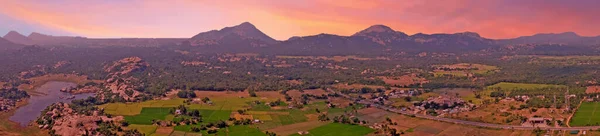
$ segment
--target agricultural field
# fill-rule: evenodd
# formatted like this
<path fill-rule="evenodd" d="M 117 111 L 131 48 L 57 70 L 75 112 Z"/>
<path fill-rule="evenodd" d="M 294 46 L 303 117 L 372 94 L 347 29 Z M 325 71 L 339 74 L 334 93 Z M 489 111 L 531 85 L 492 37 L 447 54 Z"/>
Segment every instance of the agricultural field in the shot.
<path fill-rule="evenodd" d="M 408 86 L 416 84 L 421 84 L 429 82 L 424 78 L 420 77 L 418 77 L 414 74 L 408 74 L 410 75 L 396 76 L 394 77 L 384 76 L 377 77 L 380 78 L 387 84 L 393 86 Z"/>
<path fill-rule="evenodd" d="M 451 115 L 450 117 L 459 119 L 498 124 L 517 125 L 521 125 L 520 116 L 528 118 L 536 116 L 540 117 L 549 118 L 553 118 L 559 120 L 563 120 L 569 117 L 570 114 L 562 111 L 561 109 L 551 108 L 538 108 L 534 111 L 531 110 L 531 108 L 527 108 L 519 109 L 520 105 L 525 105 L 525 102 L 515 101 L 501 100 L 501 101 L 480 106 L 475 110 L 460 113 Z"/>
<path fill-rule="evenodd" d="M 474 104 L 482 104 L 482 99 L 480 99 L 476 98 L 476 92 L 481 92 L 481 90 L 480 89 L 468 88 L 442 88 L 440 89 L 436 89 L 432 91 L 435 93 L 436 93 L 444 95 L 456 95 L 465 101 L 470 102 Z"/>
<path fill-rule="evenodd" d="M 196 92 L 197 96 L 199 96 L 198 99 L 206 97 L 210 98 L 212 104 L 206 104 L 202 103 L 187 105 L 190 109 L 218 110 L 233 111 L 241 109 L 246 109 L 251 107 L 248 103 L 255 101 L 271 102 L 281 98 L 283 96 L 277 97 L 261 97 L 260 93 L 256 94 L 260 96 L 256 97 L 249 97 L 246 92 L 239 93 L 239 92 L 232 93 L 228 92 L 197 91 Z M 153 100 L 135 103 L 111 103 L 98 106 L 99 108 L 103 108 L 105 112 L 114 115 L 128 115 L 132 116 L 140 113 L 143 107 L 175 107 L 184 104 L 185 99 L 177 98 L 172 98 L 167 100 Z M 276 94 L 268 93 L 263 93 L 266 95 L 273 96 Z"/>
<path fill-rule="evenodd" d="M 124 119 L 129 122 L 127 123 L 134 124 L 139 124 L 148 125 L 152 125 L 152 120 L 165 120 L 166 118 L 170 113 L 171 108 L 167 108 L 145 107 L 141 110 L 141 113 L 137 115 L 133 116 L 124 116 Z"/>
<path fill-rule="evenodd" d="M 476 75 L 485 75 L 492 74 L 498 71 L 499 69 L 498 67 L 494 66 L 479 64 L 461 63 L 457 63 L 459 64 L 445 65 L 436 65 L 432 66 L 434 69 L 433 73 L 435 77 L 445 76 L 464 77 L 468 77 Z"/>
<path fill-rule="evenodd" d="M 433 136 L 466 135 L 492 135 L 503 136 L 507 135 L 522 136 L 532 136 L 536 135 L 529 131 L 503 130 L 482 128 L 441 122 L 430 120 L 409 117 L 407 116 L 397 115 L 399 116 L 391 116 L 390 119 L 398 125 L 392 125 L 388 124 L 389 127 L 398 130 L 398 132 L 404 132 L 404 135 L 409 136 L 422 136 L 426 135 L 429 136 Z"/>
<path fill-rule="evenodd" d="M 142 133 L 147 135 L 151 135 L 155 133 L 157 129 L 158 126 L 152 125 L 144 125 L 132 124 L 126 127 L 129 129 L 136 129 Z"/>
<path fill-rule="evenodd" d="M 600 125 L 600 103 L 596 102 L 583 102 L 577 110 L 573 117 L 570 121 L 570 125 L 573 126 L 593 126 Z"/>
<path fill-rule="evenodd" d="M 335 123 L 332 123 L 325 125 L 309 130 L 307 135 L 310 136 L 362 136 L 366 135 L 375 131 L 375 130 L 372 129 L 364 126 L 356 125 L 345 124 Z M 291 136 L 299 136 L 299 134 L 294 134 Z"/>
<path fill-rule="evenodd" d="M 547 88 L 556 88 L 567 87 L 563 85 L 539 84 L 535 84 L 523 83 L 513 83 L 505 82 L 502 82 L 486 87 L 487 90 L 494 90 L 492 89 L 498 90 L 498 89 L 502 91 L 509 91 L 517 89 L 529 90 Z"/>
<path fill-rule="evenodd" d="M 136 129 L 147 135 L 193 135 L 197 134 L 208 135 L 207 130 L 203 130 L 199 132 L 192 132 L 190 128 L 220 121 L 227 121 L 231 118 L 242 119 L 260 120 L 261 123 L 245 126 L 232 126 L 220 129 L 214 134 L 219 135 L 235 135 L 239 134 L 256 135 L 264 135 L 263 131 L 269 131 L 288 135 L 302 131 L 306 131 L 316 129 L 318 134 L 319 129 L 315 128 L 328 124 L 329 122 L 318 121 L 318 116 L 324 112 L 331 118 L 346 113 L 357 112 L 356 110 L 361 109 L 363 105 L 355 105 L 349 106 L 349 102 L 332 98 L 331 102 L 340 105 L 334 108 L 329 108 L 325 100 L 311 100 L 309 104 L 305 105 L 301 109 L 287 107 L 287 103 L 282 103 L 278 106 L 272 107 L 265 104 L 285 97 L 277 92 L 257 92 L 258 97 L 249 97 L 248 93 L 230 92 L 210 92 L 196 91 L 198 98 L 208 97 L 213 104 L 190 102 L 185 102 L 185 99 L 172 97 L 168 99 L 156 100 L 134 103 L 113 103 L 97 106 L 103 108 L 106 113 L 117 116 L 124 116 L 125 121 L 132 125 L 127 128 Z M 178 116 L 171 113 L 174 107 L 177 107 L 182 104 L 190 110 L 199 110 L 203 122 L 195 125 L 190 124 L 188 125 L 182 124 L 171 127 L 159 127 L 153 124 L 153 120 L 173 121 L 178 122 L 188 116 Z M 317 89 L 315 90 L 304 90 L 304 92 L 291 91 L 293 96 L 304 94 L 311 94 L 316 95 L 327 94 L 324 90 Z M 245 110 L 239 114 L 238 110 Z"/>

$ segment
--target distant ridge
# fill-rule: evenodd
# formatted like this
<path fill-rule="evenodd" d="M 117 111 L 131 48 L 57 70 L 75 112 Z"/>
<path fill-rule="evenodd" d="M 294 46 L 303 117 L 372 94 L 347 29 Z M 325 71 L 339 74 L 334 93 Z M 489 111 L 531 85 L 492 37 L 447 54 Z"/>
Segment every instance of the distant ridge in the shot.
<path fill-rule="evenodd" d="M 5 39 L 14 43 L 22 44 L 25 45 L 33 45 L 34 43 L 27 37 L 26 36 L 19 33 L 15 31 L 11 31 L 2 37 Z"/>
<path fill-rule="evenodd" d="M 252 52 L 256 51 L 261 52 L 271 52 L 276 53 L 280 52 L 293 53 L 315 53 L 320 52 L 324 54 L 330 54 L 388 52 L 453 52 L 480 51 L 495 47 L 508 45 L 539 44 L 556 44 L 565 45 L 600 46 L 600 37 L 587 37 L 581 36 L 573 32 L 555 33 L 545 33 L 509 39 L 489 39 L 481 36 L 477 33 L 473 32 L 427 34 L 419 33 L 412 35 L 408 35 L 403 32 L 395 30 L 385 25 L 380 24 L 370 26 L 349 36 L 343 36 L 332 34 L 323 34 L 304 36 L 295 36 L 283 41 L 277 41 L 261 31 L 255 26 L 247 21 L 241 24 L 216 30 L 198 33 L 190 38 L 104 38 L 106 39 L 65 36 L 54 36 L 33 32 L 29 36 L 25 36 L 15 31 L 10 32 L 4 36 L 8 41 L 25 45 L 39 45 L 40 47 L 57 46 L 66 46 L 70 47 L 79 46 L 91 46 L 96 47 L 109 46 L 156 47 L 160 46 L 187 45 L 186 49 L 195 49 L 207 52 Z"/>

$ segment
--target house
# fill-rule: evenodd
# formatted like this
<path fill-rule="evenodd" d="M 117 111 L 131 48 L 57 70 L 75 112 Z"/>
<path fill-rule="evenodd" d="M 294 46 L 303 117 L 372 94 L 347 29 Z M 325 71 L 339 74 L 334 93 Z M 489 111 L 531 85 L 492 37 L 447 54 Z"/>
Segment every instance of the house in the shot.
<path fill-rule="evenodd" d="M 305 135 L 310 133 L 306 131 L 305 131 L 298 131 L 297 133 L 300 135 Z"/>
<path fill-rule="evenodd" d="M 570 131 L 570 134 L 577 134 L 581 131 L 577 130 L 574 130 Z"/>
<path fill-rule="evenodd" d="M 545 124 L 546 121 L 550 121 L 552 119 L 547 118 L 533 117 L 534 118 L 529 118 L 528 121 L 529 123 L 534 124 Z"/>
<path fill-rule="evenodd" d="M 176 111 L 175 109 L 175 114 L 179 115 L 183 113 L 180 112 L 182 111 L 178 109 Z"/>

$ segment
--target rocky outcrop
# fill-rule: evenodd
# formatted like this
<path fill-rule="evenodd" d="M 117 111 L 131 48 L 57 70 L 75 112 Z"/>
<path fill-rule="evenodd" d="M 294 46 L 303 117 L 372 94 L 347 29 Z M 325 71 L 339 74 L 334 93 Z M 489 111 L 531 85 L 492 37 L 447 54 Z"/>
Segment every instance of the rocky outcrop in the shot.
<path fill-rule="evenodd" d="M 150 65 L 142 59 L 138 57 L 129 57 L 114 62 L 113 64 L 108 65 L 104 67 L 104 70 L 110 74 L 104 84 L 104 87 L 108 89 L 108 93 L 117 94 L 115 95 L 110 95 L 113 97 L 121 97 L 127 101 L 136 101 L 136 97 L 141 95 L 140 91 L 135 88 L 140 88 L 141 84 L 135 84 L 140 80 L 127 74 L 134 72 L 140 72 L 145 70 Z M 106 95 L 101 94 L 101 98 L 105 98 Z"/>
<path fill-rule="evenodd" d="M 123 75 L 128 74 L 132 72 L 145 70 L 146 67 L 150 66 L 150 65 L 138 57 L 129 57 L 114 62 L 112 65 L 108 65 L 104 67 L 104 70 L 107 72 L 111 73 L 111 75 Z"/>
<path fill-rule="evenodd" d="M 79 114 L 72 109 L 69 104 L 65 103 L 55 103 L 46 110 L 47 112 L 41 116 L 38 122 L 39 128 L 44 129 L 54 130 L 54 134 L 58 135 L 67 136 L 86 135 L 98 130 L 100 123 L 115 123 L 123 120 L 123 116 L 113 117 L 101 116 L 99 111 L 92 111 L 93 115 L 87 115 Z"/>

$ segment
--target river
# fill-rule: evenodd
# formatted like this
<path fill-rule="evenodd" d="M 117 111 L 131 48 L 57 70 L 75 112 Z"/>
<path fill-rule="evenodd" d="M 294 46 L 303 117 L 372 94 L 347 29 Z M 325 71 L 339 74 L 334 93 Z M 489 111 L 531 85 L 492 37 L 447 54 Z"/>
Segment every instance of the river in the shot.
<path fill-rule="evenodd" d="M 59 91 L 60 89 L 68 87 L 76 87 L 76 83 L 52 81 L 48 82 L 34 90 L 34 91 L 47 95 L 32 95 L 28 100 L 28 104 L 24 106 L 18 108 L 15 112 L 13 116 L 9 117 L 9 120 L 19 123 L 22 126 L 26 126 L 32 121 L 36 120 L 37 118 L 46 107 L 54 103 L 61 102 L 65 102 L 69 103 L 72 99 L 65 99 L 71 96 L 71 94 Z M 92 93 L 88 93 L 84 94 L 79 94 L 75 95 L 75 99 L 81 99 L 89 97 L 95 95 Z"/>

